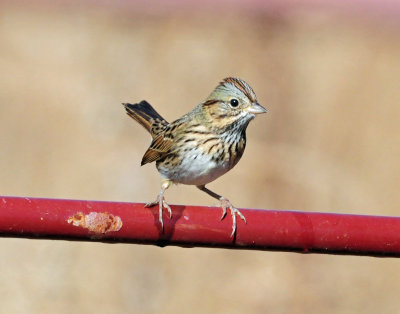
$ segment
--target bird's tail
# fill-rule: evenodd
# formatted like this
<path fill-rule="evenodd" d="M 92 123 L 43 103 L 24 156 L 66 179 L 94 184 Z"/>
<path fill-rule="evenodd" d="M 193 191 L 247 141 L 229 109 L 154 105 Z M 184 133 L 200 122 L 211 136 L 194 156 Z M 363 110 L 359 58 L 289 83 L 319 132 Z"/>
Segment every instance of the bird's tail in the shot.
<path fill-rule="evenodd" d="M 151 105 L 147 102 L 143 100 L 140 103 L 136 104 L 123 103 L 126 110 L 127 114 L 139 123 L 151 134 L 153 138 L 157 136 L 163 129 L 168 123 L 163 117 L 159 115 Z"/>

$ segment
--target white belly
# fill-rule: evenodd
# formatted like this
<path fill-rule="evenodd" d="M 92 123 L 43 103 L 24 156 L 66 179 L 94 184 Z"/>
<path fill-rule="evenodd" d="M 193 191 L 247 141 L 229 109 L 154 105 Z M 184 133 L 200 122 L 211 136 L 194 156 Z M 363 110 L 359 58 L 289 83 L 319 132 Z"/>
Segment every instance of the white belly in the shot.
<path fill-rule="evenodd" d="M 211 159 L 211 156 L 200 154 L 195 150 L 186 153 L 181 164 L 176 166 L 172 169 L 168 169 L 159 165 L 158 170 L 162 176 L 166 179 L 174 181 L 172 182 L 190 185 L 204 185 L 215 180 L 229 170 L 229 163 L 225 162 L 217 165 L 216 162 Z"/>

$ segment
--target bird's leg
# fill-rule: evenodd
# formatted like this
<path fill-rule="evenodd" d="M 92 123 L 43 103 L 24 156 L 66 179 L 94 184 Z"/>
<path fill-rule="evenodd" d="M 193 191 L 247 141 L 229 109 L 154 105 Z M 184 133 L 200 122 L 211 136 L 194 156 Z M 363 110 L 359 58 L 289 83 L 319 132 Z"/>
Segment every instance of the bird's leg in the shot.
<path fill-rule="evenodd" d="M 228 207 L 231 213 L 233 223 L 232 224 L 232 231 L 231 236 L 232 238 L 236 231 L 236 214 L 246 223 L 247 223 L 245 218 L 243 214 L 236 208 L 231 204 L 229 200 L 205 187 L 205 185 L 199 185 L 201 186 L 197 186 L 200 190 L 205 192 L 209 195 L 216 199 L 217 199 L 221 202 L 221 206 L 223 213 L 221 219 L 221 220 L 225 217 L 227 210 Z"/>
<path fill-rule="evenodd" d="M 167 208 L 169 215 L 169 217 L 172 218 L 172 211 L 170 207 L 166 202 L 164 197 L 164 193 L 168 188 L 171 184 L 172 182 L 168 180 L 163 180 L 161 184 L 161 190 L 157 197 L 157 199 L 153 202 L 148 203 L 144 206 L 146 207 L 150 207 L 154 206 L 158 204 L 159 206 L 159 220 L 161 225 L 162 231 L 163 229 L 163 223 L 162 214 L 163 208 Z"/>

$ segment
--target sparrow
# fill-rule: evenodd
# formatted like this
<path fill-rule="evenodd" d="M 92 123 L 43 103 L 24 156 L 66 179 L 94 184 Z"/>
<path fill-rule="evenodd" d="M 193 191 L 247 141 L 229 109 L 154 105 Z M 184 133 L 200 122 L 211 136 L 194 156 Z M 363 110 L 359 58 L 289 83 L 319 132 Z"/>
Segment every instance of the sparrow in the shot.
<path fill-rule="evenodd" d="M 179 119 L 169 123 L 145 100 L 135 104 L 123 103 L 128 115 L 144 127 L 151 134 L 152 142 L 142 158 L 141 165 L 154 162 L 161 177 L 161 190 L 154 202 L 146 203 L 146 207 L 159 205 L 159 221 L 163 231 L 163 207 L 167 210 L 171 219 L 172 212 L 164 197 L 164 192 L 173 184 L 179 184 L 194 185 L 212 197 L 219 200 L 222 211 L 221 221 L 229 208 L 232 218 L 232 229 L 231 238 L 236 234 L 236 214 L 246 223 L 244 215 L 226 198 L 208 189 L 206 185 L 223 175 L 234 167 L 242 157 L 246 144 L 246 129 L 249 123 L 259 114 L 266 113 L 267 109 L 260 105 L 252 88 L 243 80 L 233 77 L 224 78 L 205 100 Z"/>

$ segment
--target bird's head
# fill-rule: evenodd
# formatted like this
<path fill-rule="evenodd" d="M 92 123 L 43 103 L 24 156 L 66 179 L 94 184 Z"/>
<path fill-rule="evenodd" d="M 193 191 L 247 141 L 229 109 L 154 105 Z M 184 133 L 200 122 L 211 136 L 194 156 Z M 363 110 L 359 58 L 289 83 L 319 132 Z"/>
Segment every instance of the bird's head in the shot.
<path fill-rule="evenodd" d="M 265 113 L 268 111 L 257 102 L 257 98 L 252 88 L 244 81 L 238 78 L 228 77 L 223 80 L 212 92 L 206 100 L 201 105 L 205 113 L 213 120 L 215 124 L 219 124 L 220 127 L 237 123 L 246 125 L 258 114 Z"/>

